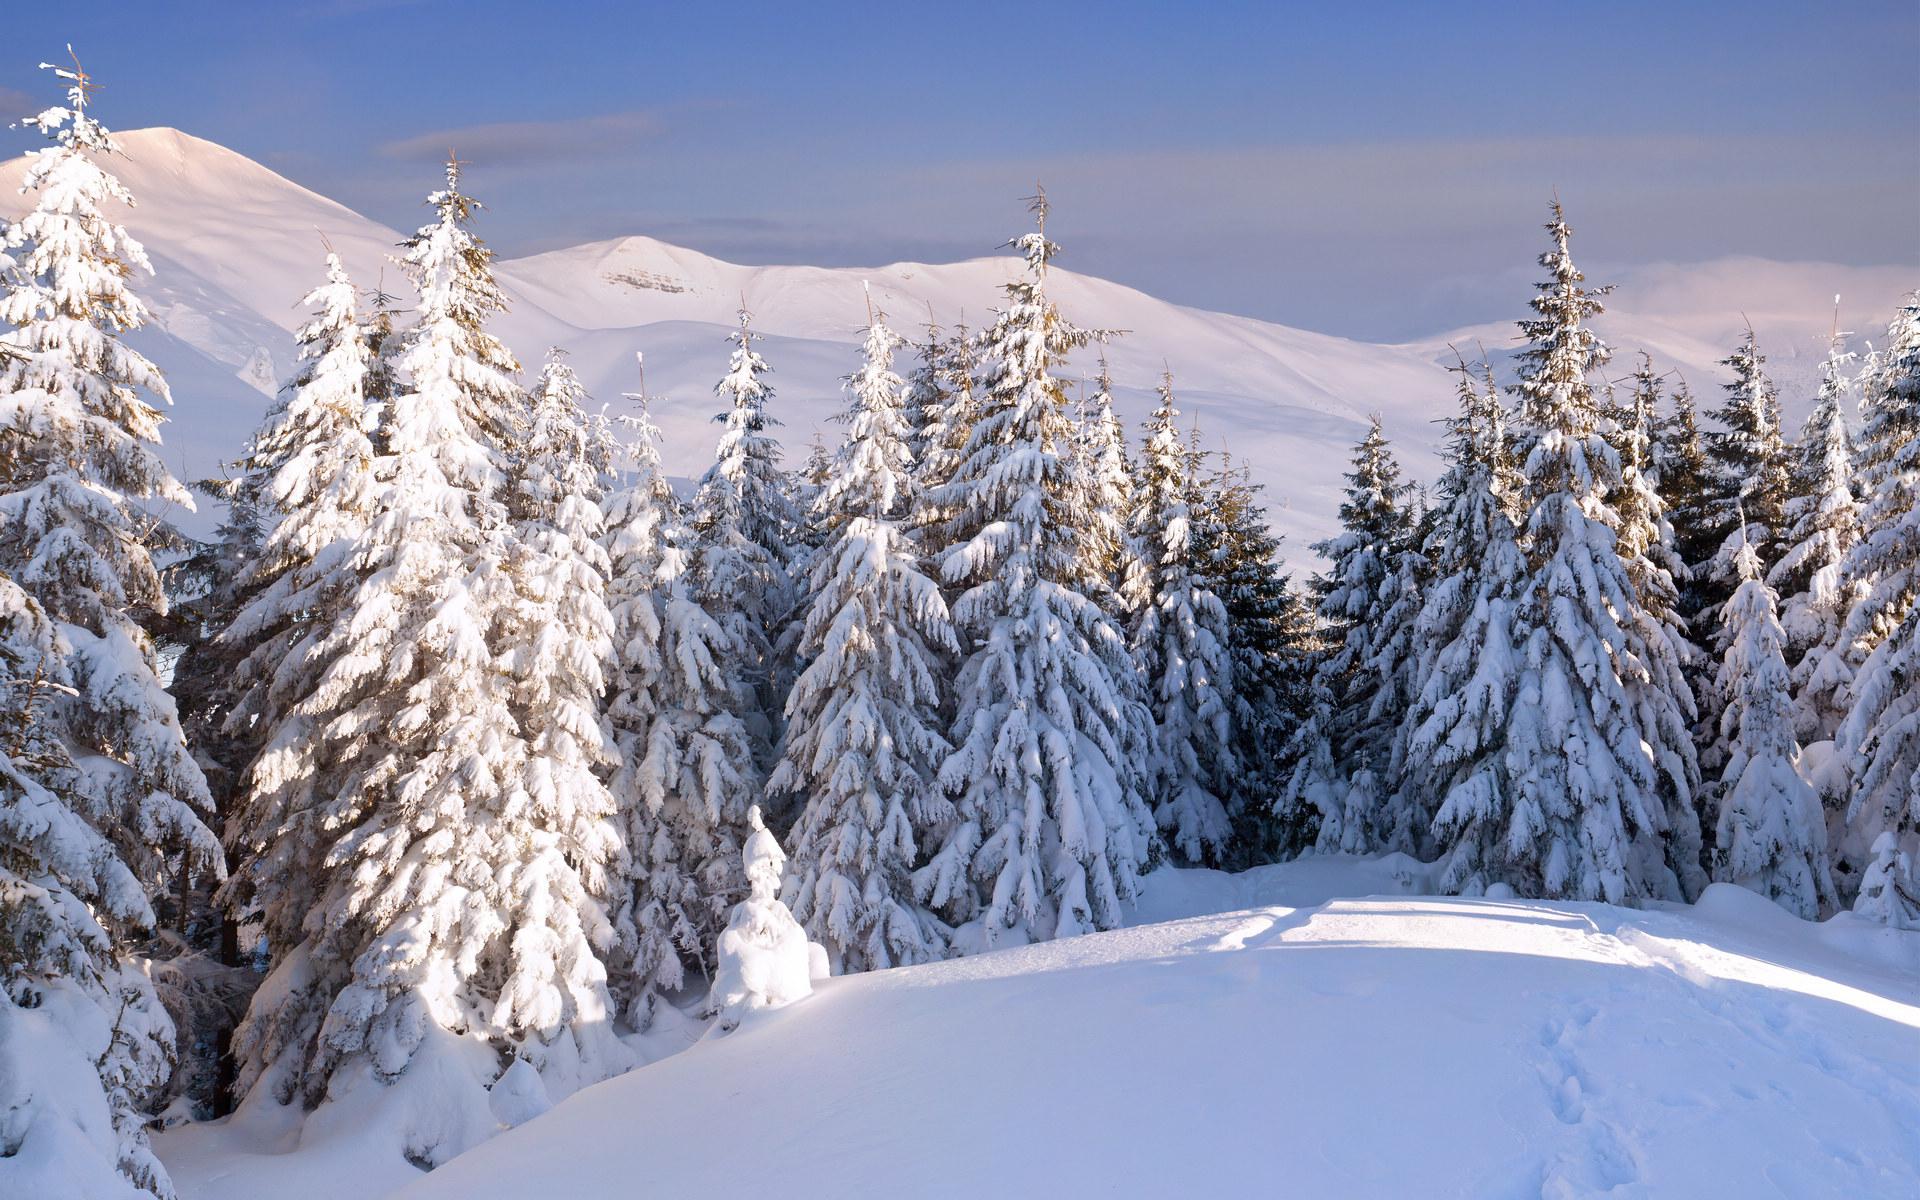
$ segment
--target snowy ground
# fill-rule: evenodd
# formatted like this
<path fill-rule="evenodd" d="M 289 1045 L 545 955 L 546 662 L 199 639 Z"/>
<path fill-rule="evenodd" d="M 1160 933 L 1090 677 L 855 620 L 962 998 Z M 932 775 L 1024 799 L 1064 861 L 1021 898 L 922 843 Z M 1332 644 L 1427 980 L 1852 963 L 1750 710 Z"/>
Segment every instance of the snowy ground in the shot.
<path fill-rule="evenodd" d="M 1248 873 L 1164 872 L 1151 878 L 1136 928 L 932 965 L 828 981 L 810 998 L 583 1093 L 424 1177 L 371 1139 L 305 1138 L 268 1122 L 170 1132 L 158 1143 L 184 1198 L 382 1195 L 427 1198 L 666 1195 L 893 1196 L 1274 1194 L 1353 1197 L 1920 1196 L 1920 939 L 1842 917 L 1814 926 L 1749 893 L 1718 885 L 1695 907 L 1637 911 L 1604 906 L 1420 897 L 1426 869 L 1396 855 L 1372 861 L 1310 860 Z"/>

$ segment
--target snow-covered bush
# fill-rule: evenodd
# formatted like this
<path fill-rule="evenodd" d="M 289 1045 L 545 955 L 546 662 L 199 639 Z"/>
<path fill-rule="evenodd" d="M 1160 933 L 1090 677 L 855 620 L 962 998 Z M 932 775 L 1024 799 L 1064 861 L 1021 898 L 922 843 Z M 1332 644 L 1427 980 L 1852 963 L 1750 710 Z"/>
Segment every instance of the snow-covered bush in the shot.
<path fill-rule="evenodd" d="M 747 812 L 750 833 L 743 848 L 744 867 L 750 896 L 735 906 L 728 924 L 719 939 L 716 969 L 710 1005 L 716 1013 L 722 1033 L 737 1027 L 744 1014 L 757 1010 L 782 1007 L 812 994 L 812 981 L 827 974 L 825 949 L 811 941 L 778 895 L 787 857 L 754 805 Z"/>

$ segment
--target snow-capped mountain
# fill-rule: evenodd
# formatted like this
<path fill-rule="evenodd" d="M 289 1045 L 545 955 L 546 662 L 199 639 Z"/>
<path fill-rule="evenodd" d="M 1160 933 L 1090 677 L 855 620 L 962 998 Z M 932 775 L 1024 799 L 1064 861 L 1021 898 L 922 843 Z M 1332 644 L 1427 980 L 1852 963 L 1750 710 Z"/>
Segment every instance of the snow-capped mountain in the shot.
<path fill-rule="evenodd" d="M 595 396 L 619 412 L 638 383 L 632 354 L 643 350 L 671 470 L 695 475 L 711 450 L 712 385 L 725 368 L 727 331 L 744 303 L 765 340 L 786 447 L 796 457 L 816 434 L 827 437 L 866 314 L 863 282 L 895 325 L 911 337 L 926 323 L 984 325 L 1017 263 L 1010 257 L 859 268 L 737 265 L 640 235 L 500 262 L 497 271 L 512 306 L 499 329 L 524 363 L 535 364 L 548 345 L 564 347 Z M 292 331 L 305 315 L 297 301 L 320 277 L 324 242 L 339 252 L 358 283 L 404 294 L 405 285 L 389 257 L 402 235 L 223 147 L 170 128 L 118 134 L 124 157 L 113 166 L 139 201 L 125 222 L 154 258 L 155 276 L 136 285 L 157 318 L 140 343 L 172 379 L 176 405 L 167 432 L 167 458 L 185 478 L 206 477 L 235 452 L 293 363 Z M 1172 369 L 1182 408 L 1210 446 L 1226 448 L 1268 486 L 1275 521 L 1295 558 L 1331 530 L 1348 452 L 1369 413 L 1379 413 L 1415 477 L 1433 475 L 1434 420 L 1451 409 L 1450 344 L 1473 357 L 1476 340 L 1496 354 L 1512 342 L 1512 324 L 1488 325 L 1403 345 L 1377 345 L 1169 303 L 1120 284 L 1058 269 L 1051 287 L 1067 317 L 1082 327 L 1120 331 L 1107 349 L 1125 419 L 1137 422 L 1163 369 Z M 1802 409 L 1839 292 L 1843 327 L 1871 332 L 1915 279 L 1904 270 L 1735 259 L 1703 264 L 1641 268 L 1620 280 L 1601 330 L 1623 353 L 1646 347 L 1661 365 L 1683 369 L 1703 399 L 1715 389 L 1720 358 L 1750 319 L 1768 352 L 1791 418 Z M 0 164 L 0 215 L 12 215 L 24 159 Z M 484 200 L 484 163 L 472 181 Z"/>

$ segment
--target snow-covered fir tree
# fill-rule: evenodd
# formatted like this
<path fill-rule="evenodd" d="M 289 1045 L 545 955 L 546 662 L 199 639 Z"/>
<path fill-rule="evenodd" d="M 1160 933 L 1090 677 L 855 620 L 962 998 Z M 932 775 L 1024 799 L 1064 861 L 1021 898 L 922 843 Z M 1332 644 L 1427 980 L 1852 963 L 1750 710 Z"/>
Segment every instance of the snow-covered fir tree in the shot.
<path fill-rule="evenodd" d="M 1415 629 L 1414 681 L 1407 716 L 1399 732 L 1397 786 L 1408 809 L 1447 815 L 1440 832 L 1496 803 L 1500 780 L 1491 752 L 1503 736 L 1519 672 L 1512 641 L 1513 611 L 1527 572 L 1515 522 L 1523 485 L 1513 462 L 1504 411 L 1490 367 L 1480 388 L 1463 361 L 1458 367 L 1458 414 L 1448 420 L 1447 467 L 1437 486 L 1438 504 L 1422 547 L 1434 575 Z M 1477 842 L 1462 840 L 1443 859 L 1442 883 L 1451 890 L 1478 891 L 1487 886 Z"/>
<path fill-rule="evenodd" d="M 142 965 L 126 949 L 156 923 L 147 887 L 122 856 L 117 818 L 84 792 L 83 769 L 69 753 L 54 708 L 72 697 L 71 649 L 41 607 L 6 574 L 0 578 L 0 985 L 0 1094 L 0 1189 L 19 1195 L 79 1194 L 117 1196 L 173 1194 L 165 1173 L 146 1144 L 147 1110 L 173 1069 L 174 1027 Z"/>
<path fill-rule="evenodd" d="M 1657 424 L 1652 456 L 1653 470 L 1673 534 L 1674 551 L 1687 572 L 1675 580 L 1681 584 L 1680 615 L 1687 621 L 1690 636 L 1698 633 L 1698 618 L 1708 604 L 1706 590 L 1712 585 L 1707 569 L 1717 548 L 1709 480 L 1712 472 L 1691 391 L 1682 377 L 1673 389 L 1670 412 Z"/>
<path fill-rule="evenodd" d="M 1660 382 L 1648 355 L 1642 354 L 1627 401 L 1614 413 L 1612 441 L 1620 462 L 1618 481 L 1611 495 L 1616 550 L 1625 566 L 1643 618 L 1662 627 L 1663 636 L 1639 639 L 1638 670 L 1623 671 L 1623 681 L 1644 726 L 1658 728 L 1677 711 L 1681 720 L 1693 722 L 1698 708 L 1688 669 L 1705 658 L 1689 640 L 1687 624 L 1680 611 L 1679 581 L 1689 578 L 1689 570 L 1674 548 L 1674 536 L 1659 489 L 1653 455 Z M 1696 896 L 1707 881 L 1703 862 L 1700 807 L 1702 780 L 1695 746 L 1678 737 L 1651 743 L 1656 751 L 1660 793 L 1667 813 L 1665 842 L 1644 838 L 1641 850 L 1651 874 L 1663 858 L 1674 871 L 1683 895 Z"/>
<path fill-rule="evenodd" d="M 940 395 L 939 408 L 923 408 L 918 427 L 919 446 L 915 456 L 912 523 L 925 553 L 935 555 L 947 548 L 959 532 L 955 526 L 956 513 L 948 504 L 949 485 L 963 460 L 981 407 L 975 384 L 976 338 L 962 324 L 947 339 L 925 347 L 923 367 L 932 376 L 925 386 Z"/>
<path fill-rule="evenodd" d="M 1754 333 L 1750 328 L 1742 342 L 1721 364 L 1734 373 L 1722 404 L 1712 414 L 1721 427 L 1707 432 L 1704 439 L 1710 465 L 1709 487 L 1713 528 L 1722 540 L 1715 553 L 1722 557 L 1716 599 L 1730 594 L 1738 582 L 1730 561 L 1737 543 L 1739 512 L 1753 528 L 1743 534 L 1768 570 L 1779 561 L 1787 532 L 1786 504 L 1790 494 L 1789 455 L 1782 431 L 1777 392 L 1764 372 L 1765 358 L 1760 354 Z"/>
<path fill-rule="evenodd" d="M 1219 465 L 1201 481 L 1193 560 L 1197 580 L 1220 599 L 1225 610 L 1228 651 L 1231 661 L 1231 742 L 1236 768 L 1227 805 L 1234 828 L 1228 844 L 1229 866 L 1240 868 L 1290 857 L 1311 844 L 1310 831 L 1273 804 L 1288 773 L 1287 746 L 1300 719 L 1312 659 L 1313 611 L 1293 586 L 1280 558 L 1280 541 L 1268 524 L 1258 485 L 1223 451 Z"/>
<path fill-rule="evenodd" d="M 1331 650 L 1316 666 L 1307 717 L 1296 736 L 1294 769 L 1282 797 L 1283 807 L 1318 813 L 1317 846 L 1321 851 L 1359 853 L 1387 847 L 1406 849 L 1413 832 L 1386 803 L 1391 742 L 1403 716 L 1411 665 L 1411 638 L 1417 611 L 1418 581 L 1414 515 L 1409 505 L 1411 495 L 1376 416 L 1356 448 L 1340 513 L 1342 533 L 1314 547 L 1330 564 L 1319 586 L 1319 611 Z"/>
<path fill-rule="evenodd" d="M 1148 775 L 1149 798 L 1156 822 L 1169 846 L 1184 862 L 1216 866 L 1225 860 L 1232 827 L 1233 780 L 1238 768 L 1232 741 L 1233 679 L 1226 610 L 1195 565 L 1193 461 L 1180 436 L 1170 373 L 1157 388 L 1159 401 L 1146 423 L 1139 492 L 1130 530 L 1140 603 L 1133 615 L 1130 640 L 1135 665 L 1146 685 L 1154 732 L 1154 753 Z"/>
<path fill-rule="evenodd" d="M 1645 664 L 1668 636 L 1666 626 L 1643 610 L 1612 532 L 1618 518 L 1607 505 L 1621 470 L 1588 378 L 1607 350 L 1585 322 L 1601 310 L 1600 292 L 1586 288 L 1568 250 L 1570 231 L 1557 202 L 1547 227 L 1554 244 L 1539 260 L 1551 274 L 1531 303 L 1537 315 L 1525 321 L 1515 447 L 1521 463 L 1525 575 L 1511 619 L 1511 644 L 1481 651 L 1511 657 L 1513 677 L 1504 737 L 1459 766 L 1463 775 L 1481 782 L 1452 792 L 1435 822 L 1453 885 L 1468 892 L 1503 883 L 1521 894 L 1621 902 L 1634 897 L 1676 895 L 1680 889 L 1670 869 L 1646 861 L 1643 848 L 1667 832 L 1662 786 L 1680 786 L 1673 765 L 1692 756 L 1682 701 L 1672 696 L 1661 709 Z"/>
<path fill-rule="evenodd" d="M 945 603 L 904 524 L 910 502 L 911 464 L 903 383 L 891 368 L 901 341 L 876 315 L 868 327 L 861 369 L 847 379 L 846 437 L 831 463 L 814 515 L 829 539 L 812 561 L 797 651 L 803 664 L 786 707 L 787 725 L 779 762 L 767 782 L 769 794 L 796 793 L 805 803 L 794 831 L 785 895 L 793 913 L 843 973 L 928 961 L 944 952 L 945 927 L 915 899 L 910 878 L 921 847 L 946 825 L 953 810 L 936 777 L 950 747 L 944 735 L 940 696 L 946 658 L 958 649 Z"/>
<path fill-rule="evenodd" d="M 632 1025 L 648 1030 L 688 982 L 688 967 L 711 979 L 714 943 L 733 897 L 740 893 L 740 826 L 759 791 L 752 740 L 743 717 L 744 693 L 733 683 L 742 657 L 728 630 L 694 599 L 688 577 L 688 545 L 694 539 L 683 524 L 659 459 L 658 436 L 643 398 L 628 453 L 627 483 L 609 497 L 606 525 L 610 562 L 609 605 L 614 622 L 614 658 L 607 714 L 616 741 L 618 765 L 610 780 L 629 861 L 615 916 L 620 941 L 612 982 Z"/>
<path fill-rule="evenodd" d="M 724 425 L 713 464 L 700 479 L 689 518 L 696 543 L 689 578 L 695 599 L 723 624 L 735 649 L 737 673 L 731 684 L 742 690 L 759 763 L 775 734 L 780 700 L 772 645 L 793 602 L 791 571 L 798 555 L 794 542 L 800 523 L 772 429 L 777 423 L 765 411 L 773 391 L 764 378 L 770 368 L 754 347 L 749 313 L 742 308 L 727 373 L 715 387 L 728 405 L 715 419 Z"/>
<path fill-rule="evenodd" d="M 46 1056 L 69 1069 L 61 1080 L 10 1080 L 1 1106 L 8 1163 L 25 1138 L 57 1139 L 63 1122 L 88 1124 L 73 1149 L 89 1148 L 137 1188 L 170 1196 L 166 1174 L 147 1146 L 145 1107 L 168 1079 L 174 1031 L 135 955 L 153 918 L 148 896 L 180 872 L 223 873 L 220 846 L 201 818 L 210 806 L 206 783 L 188 748 L 139 616 L 166 610 L 152 549 L 168 535 L 141 506 L 151 500 L 192 504 L 155 452 L 168 386 L 156 367 L 120 339 L 147 324 L 148 310 L 128 287 L 131 275 L 151 272 L 146 254 L 109 211 L 134 200 L 104 163 L 118 148 L 89 110 L 91 82 L 77 68 L 56 73 L 68 82 L 67 102 L 25 120 L 52 144 L 29 154 L 22 186 L 33 207 L 0 235 L 0 382 L 0 601 L 8 674 L 0 706 L 12 725 L 0 790 L 0 1039 L 55 1039 Z M 22 1008 L 53 1003 L 37 1017 Z"/>
<path fill-rule="evenodd" d="M 1854 452 L 1846 413 L 1851 381 L 1844 368 L 1857 356 L 1844 352 L 1841 338 L 1836 335 L 1821 366 L 1821 384 L 1794 455 L 1785 553 L 1769 574 L 1768 582 L 1781 596 L 1780 620 L 1786 637 L 1784 650 L 1793 686 L 1795 732 L 1802 744 L 1830 740 L 1845 714 L 1845 693 L 1853 672 L 1840 635 L 1848 611 L 1860 597 L 1858 586 L 1844 576 L 1841 567 L 1861 533 L 1860 510 L 1852 485 Z"/>
<path fill-rule="evenodd" d="M 239 862 L 225 898 L 230 909 L 260 923 L 271 946 L 298 945 L 305 916 L 314 901 L 322 842 L 318 824 L 327 756 L 309 716 L 298 707 L 319 679 L 309 653 L 317 641 L 331 634 L 362 574 L 350 554 L 371 520 L 376 499 L 366 384 L 373 357 L 357 314 L 357 295 L 336 255 L 328 254 L 326 281 L 304 298 L 316 313 L 296 334 L 302 363 L 283 404 L 276 405 L 252 442 L 233 490 L 235 508 L 252 502 L 264 506 L 267 529 L 237 579 L 241 602 L 211 646 L 225 656 L 239 656 L 230 673 L 242 685 L 217 734 L 246 752 L 236 807 L 226 823 L 226 837 Z"/>
<path fill-rule="evenodd" d="M 319 667 L 312 690 L 297 703 L 326 754 L 316 829 L 323 840 L 322 875 L 298 945 L 273 946 L 274 964 L 239 1039 L 247 1082 L 308 1104 L 404 1076 L 429 1079 L 405 1113 L 410 1151 L 424 1162 L 441 1162 L 498 1127 L 485 1090 L 507 1066 L 525 1061 L 547 1086 L 563 1092 L 629 1064 L 628 1052 L 613 1038 L 601 952 L 612 936 L 596 885 L 619 850 L 613 829 L 592 803 L 545 812 L 529 793 L 529 744 L 521 728 L 514 664 L 497 643 L 519 600 L 511 520 L 504 498 L 507 446 L 524 403 L 512 355 L 484 326 L 503 306 L 486 250 L 467 227 L 477 204 L 460 191 L 458 163 L 448 163 L 446 187 L 428 197 L 436 217 L 407 243 L 404 263 L 421 299 L 396 364 L 403 384 L 384 423 L 386 450 L 376 461 L 377 514 L 350 552 L 363 577 L 307 656 Z"/>
<path fill-rule="evenodd" d="M 1870 497 L 1887 475 L 1895 470 L 1893 461 L 1907 444 L 1920 434 L 1920 409 L 1915 393 L 1920 386 L 1915 359 L 1920 353 L 1920 290 L 1906 297 L 1887 327 L 1884 348 L 1869 355 L 1859 379 L 1860 430 L 1857 440 L 1858 468 L 1862 489 Z"/>
<path fill-rule="evenodd" d="M 906 373 L 903 409 L 908 431 L 907 445 L 917 481 L 932 437 L 940 421 L 949 396 L 943 365 L 946 343 L 940 327 L 933 319 L 930 310 L 925 340 L 914 347 L 915 360 Z"/>
<path fill-rule="evenodd" d="M 994 947 L 1115 926 L 1151 851 L 1152 819 L 1140 792 L 1135 762 L 1147 735 L 1148 716 L 1127 697 L 1131 663 L 1123 636 L 1090 595 L 1089 513 L 1075 507 L 1085 497 L 1068 467 L 1074 425 L 1057 371 L 1065 355 L 1087 338 L 1063 319 L 1046 293 L 1047 269 L 1058 248 L 1045 236 L 1045 197 L 1035 201 L 1041 228 L 1016 240 L 1027 270 L 1007 287 L 1008 303 L 982 341 L 978 408 L 960 462 L 933 502 L 952 514 L 950 544 L 939 559 L 944 581 L 959 592 L 952 609 L 965 654 L 954 683 L 953 751 L 942 766 L 941 782 L 956 803 L 956 816 L 916 879 L 916 895 L 948 918 L 975 926 L 969 944 Z"/>
<path fill-rule="evenodd" d="M 550 349 L 516 434 L 505 496 L 512 541 L 505 566 L 514 590 L 499 618 L 497 641 L 512 679 L 511 707 L 527 751 L 521 775 L 531 824 L 552 839 L 537 844 L 534 861 L 516 864 L 523 888 L 537 883 L 551 892 L 549 903 L 580 904 L 584 895 L 596 900 L 581 931 L 566 930 L 568 937 L 586 936 L 596 954 L 592 962 L 575 958 L 566 968 L 569 986 L 591 994 L 596 1006 L 607 981 L 600 959 L 611 947 L 611 930 L 601 924 L 604 902 L 617 899 L 616 880 L 624 877 L 624 851 L 615 834 L 616 805 L 602 778 L 615 762 L 612 739 L 601 715 L 612 651 L 613 622 L 606 599 L 609 559 L 603 544 L 602 481 L 610 466 L 608 441 L 585 413 L 586 392 L 561 350 Z M 571 1089 L 614 1065 L 588 1063 L 585 1075 L 561 1081 Z M 581 947 L 555 938 L 560 954 L 577 957 Z M 524 1054 L 537 1068 L 558 1068 L 538 1054 Z"/>
<path fill-rule="evenodd" d="M 228 510 L 215 538 L 169 568 L 170 583 L 192 597 L 180 608 L 197 627 L 183 632 L 172 688 L 186 715 L 189 743 L 206 771 L 234 871 L 218 898 L 223 914 L 208 906 L 208 931 L 199 941 L 231 971 L 242 964 L 238 925 L 256 922 L 275 944 L 294 944 L 312 893 L 319 843 L 305 827 L 315 812 L 316 744 L 303 718 L 282 711 L 313 681 L 304 671 L 304 651 L 338 616 L 342 596 L 359 581 L 346 553 L 368 522 L 372 503 L 370 416 L 364 388 L 372 359 L 356 316 L 356 292 L 336 254 L 327 253 L 325 281 L 304 298 L 317 311 L 296 333 L 301 365 L 237 464 L 239 474 L 208 489 Z M 194 1094 L 195 1101 L 219 1111 L 230 1101 L 232 1055 L 221 1052 L 215 1070 L 201 1072 L 219 1094 Z M 215 1040 L 224 1043 L 232 1026 L 204 1003 Z M 280 836 L 290 811 L 302 836 Z M 247 1002 L 243 991 L 230 1004 L 238 1017 Z M 227 974 L 225 980 L 244 984 L 251 975 Z"/>
<path fill-rule="evenodd" d="M 1107 586 L 1108 596 L 1104 601 L 1115 620 L 1125 622 L 1135 609 L 1127 594 L 1127 582 L 1136 569 L 1137 546 L 1130 529 L 1135 513 L 1135 470 L 1128 457 L 1125 430 L 1113 409 L 1112 382 L 1106 359 L 1102 352 L 1090 395 L 1085 396 L 1079 415 L 1079 467 L 1085 473 L 1092 519 L 1092 551 L 1097 575 Z"/>
<path fill-rule="evenodd" d="M 1813 919 L 1833 895 L 1828 873 L 1825 819 L 1818 797 L 1796 768 L 1800 748 L 1794 736 L 1784 633 L 1778 621 L 1775 593 L 1762 578 L 1759 556 L 1738 532 L 1733 559 L 1740 584 L 1725 605 L 1720 646 L 1721 664 L 1715 684 L 1721 698 L 1721 731 L 1729 750 L 1719 785 L 1713 872 L 1716 881 L 1734 883 L 1767 896 L 1801 917 Z"/>
<path fill-rule="evenodd" d="M 1835 752 L 1847 787 L 1846 836 L 1837 848 L 1844 896 L 1856 878 L 1859 910 L 1892 922 L 1912 924 L 1920 905 L 1920 881 L 1912 871 L 1920 841 L 1920 668 L 1920 392 L 1920 297 L 1913 297 L 1894 318 L 1881 364 L 1868 382 L 1861 439 L 1864 479 L 1871 490 L 1863 512 L 1864 535 L 1848 555 L 1842 571 L 1862 589 L 1842 632 L 1850 651 L 1863 657 L 1851 685 L 1852 705 L 1835 736 Z"/>

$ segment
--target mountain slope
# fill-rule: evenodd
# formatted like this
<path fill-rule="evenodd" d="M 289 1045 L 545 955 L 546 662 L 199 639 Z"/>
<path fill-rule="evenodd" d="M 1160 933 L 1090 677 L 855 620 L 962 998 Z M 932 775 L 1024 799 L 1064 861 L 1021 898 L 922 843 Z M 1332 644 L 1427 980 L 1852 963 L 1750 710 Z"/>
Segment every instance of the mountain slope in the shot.
<path fill-rule="evenodd" d="M 644 351 L 671 470 L 695 475 L 712 451 L 713 383 L 723 372 L 734 312 L 744 301 L 766 341 L 785 444 L 796 458 L 814 435 L 828 436 L 865 314 L 863 281 L 898 328 L 913 337 L 928 319 L 985 325 L 1015 264 L 1011 258 L 859 268 L 736 265 L 645 237 L 628 237 L 498 263 L 499 277 L 512 305 L 499 330 L 530 367 L 551 344 L 568 349 L 593 393 L 617 411 L 636 384 L 632 352 Z M 339 251 L 359 284 L 407 292 L 389 257 L 401 235 L 224 148 L 169 128 L 118 134 L 125 156 L 114 165 L 140 201 L 125 222 L 155 258 L 156 276 L 138 283 L 160 326 L 142 342 L 175 382 L 176 406 L 167 434 L 167 458 L 188 478 L 209 474 L 236 452 L 292 363 L 291 332 L 304 317 L 297 301 L 319 276 L 323 238 Z M 1370 413 L 1380 413 L 1416 477 L 1433 475 L 1434 419 L 1450 409 L 1449 342 L 1471 355 L 1476 338 L 1497 354 L 1512 343 L 1512 324 L 1490 325 L 1404 345 L 1380 346 L 1167 303 L 1120 284 L 1056 269 L 1052 289 L 1069 319 L 1084 327 L 1120 331 L 1108 349 L 1124 418 L 1143 418 L 1162 367 L 1172 367 L 1183 408 L 1212 446 L 1226 446 L 1266 484 L 1291 556 L 1305 560 L 1307 543 L 1330 532 L 1348 449 Z M 1870 331 L 1915 277 L 1904 269 L 1732 261 L 1627 272 L 1600 328 L 1622 348 L 1646 346 L 1708 393 L 1720 358 L 1750 317 L 1775 360 L 1792 417 L 1802 410 L 1836 290 L 1846 296 L 1845 320 Z M 22 159 L 0 164 L 0 216 L 16 206 Z M 1073 373 L 1092 374 L 1095 356 L 1085 351 L 1072 364 Z M 1519 316 L 1527 294 L 1522 283 L 1513 298 Z M 422 195 L 440 181 L 423 171 Z M 484 165 L 473 183 L 485 198 Z"/>

